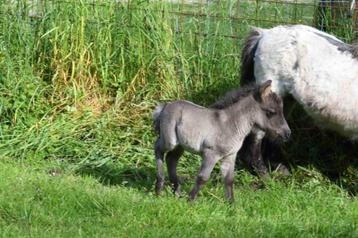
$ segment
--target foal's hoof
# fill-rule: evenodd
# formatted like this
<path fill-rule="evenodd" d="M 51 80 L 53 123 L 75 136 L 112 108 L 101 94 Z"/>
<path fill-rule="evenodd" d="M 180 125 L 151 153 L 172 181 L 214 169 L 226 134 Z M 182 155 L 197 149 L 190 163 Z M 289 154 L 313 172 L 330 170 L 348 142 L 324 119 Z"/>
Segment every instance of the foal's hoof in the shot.
<path fill-rule="evenodd" d="M 175 192 L 174 190 L 174 195 L 179 198 L 182 197 L 182 194 L 180 190 L 176 190 Z"/>
<path fill-rule="evenodd" d="M 194 198 L 189 197 L 188 200 L 189 203 L 192 204 L 194 203 L 196 199 Z"/>
<path fill-rule="evenodd" d="M 233 198 L 231 198 L 226 201 L 231 205 L 235 203 L 235 199 Z"/>
<path fill-rule="evenodd" d="M 156 189 L 155 192 L 156 196 L 160 196 L 161 190 Z"/>
<path fill-rule="evenodd" d="M 189 194 L 188 201 L 189 203 L 193 203 L 196 199 L 196 195 Z"/>
<path fill-rule="evenodd" d="M 165 183 L 157 182 L 155 188 L 155 192 L 157 196 L 159 196 L 163 188 L 164 184 Z"/>

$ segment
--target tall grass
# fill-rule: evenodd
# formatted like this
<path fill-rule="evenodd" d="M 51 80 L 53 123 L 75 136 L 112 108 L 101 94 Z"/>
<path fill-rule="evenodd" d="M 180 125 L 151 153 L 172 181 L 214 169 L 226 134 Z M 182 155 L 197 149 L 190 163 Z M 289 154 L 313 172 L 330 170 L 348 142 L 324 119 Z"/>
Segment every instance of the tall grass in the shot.
<path fill-rule="evenodd" d="M 34 16 L 29 17 L 30 6 L 20 4 L 16 6 L 2 5 L 8 11 L 2 15 L 1 30 L 2 57 L 1 62 L 1 123 L 1 149 L 3 155 L 25 158 L 29 156 L 46 157 L 68 157 L 81 159 L 86 158 L 96 151 L 111 157 L 123 157 L 126 150 L 134 148 L 130 146 L 139 142 L 141 148 L 151 148 L 149 140 L 151 124 L 148 116 L 154 102 L 158 100 L 180 98 L 188 98 L 204 104 L 210 102 L 227 88 L 237 85 L 239 72 L 239 62 L 240 44 L 234 40 L 228 41 L 222 37 L 202 37 L 194 32 L 195 28 L 206 24 L 183 19 L 182 28 L 192 29 L 183 34 L 176 33 L 172 26 L 175 19 L 169 14 L 165 4 L 122 4 L 108 4 L 96 7 L 82 2 L 56 2 L 38 6 Z M 229 25 L 218 21 L 215 25 L 217 31 L 223 26 L 229 29 Z M 114 147 L 119 151 L 108 149 Z"/>

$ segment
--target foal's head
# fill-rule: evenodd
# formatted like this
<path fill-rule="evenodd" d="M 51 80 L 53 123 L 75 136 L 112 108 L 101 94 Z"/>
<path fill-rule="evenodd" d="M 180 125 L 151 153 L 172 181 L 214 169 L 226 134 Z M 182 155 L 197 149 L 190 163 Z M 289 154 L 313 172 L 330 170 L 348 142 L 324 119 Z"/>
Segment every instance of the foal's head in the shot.
<path fill-rule="evenodd" d="M 257 87 L 254 93 L 254 97 L 259 106 L 255 118 L 255 126 L 265 131 L 270 137 L 275 138 L 280 138 L 286 141 L 290 138 L 291 131 L 285 119 L 283 112 L 283 103 L 281 98 L 275 93 L 271 91 L 271 80 L 270 80 Z"/>

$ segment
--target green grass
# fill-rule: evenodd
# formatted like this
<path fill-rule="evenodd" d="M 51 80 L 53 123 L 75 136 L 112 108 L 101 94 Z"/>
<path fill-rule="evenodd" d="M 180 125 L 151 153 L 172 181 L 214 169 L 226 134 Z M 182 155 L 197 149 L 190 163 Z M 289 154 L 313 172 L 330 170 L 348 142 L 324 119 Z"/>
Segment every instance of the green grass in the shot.
<path fill-rule="evenodd" d="M 159 198 L 146 190 L 122 186 L 108 186 L 100 183 L 92 177 L 84 176 L 76 176 L 63 170 L 60 163 L 51 161 L 34 166 L 33 161 L 18 162 L 3 160 L 0 165 L 1 176 L 0 189 L 0 229 L 3 237 L 20 237 L 24 236 L 43 237 L 188 237 L 226 237 L 230 236 L 255 237 L 356 237 L 358 233 L 358 201 L 336 186 L 316 178 L 311 178 L 304 181 L 287 180 L 286 182 L 268 181 L 265 189 L 256 190 L 245 181 L 251 178 L 247 173 L 241 173 L 236 191 L 237 199 L 231 206 L 222 200 L 222 186 L 211 186 L 203 191 L 197 201 L 191 205 L 184 199 L 177 199 L 168 193 Z M 52 176 L 53 171 L 57 172 Z"/>
<path fill-rule="evenodd" d="M 305 5 L 289 6 L 277 3 L 241 2 L 239 10 L 233 1 L 220 1 L 207 6 L 140 2 L 120 4 L 97 2 L 97 6 L 89 5 L 94 1 L 39 1 L 35 9 L 24 1 L 0 1 L 0 234 L 5 237 L 31 236 L 36 237 L 125 236 L 132 237 L 183 236 L 245 236 L 290 237 L 328 236 L 357 237 L 358 204 L 354 195 L 358 190 L 356 152 L 339 143 L 340 137 L 322 140 L 324 134 L 309 124 L 310 120 L 297 108 L 290 112 L 290 124 L 294 133 L 293 140 L 283 148 L 285 158 L 292 166 L 292 175 L 286 178 L 274 173 L 271 180 L 264 182 L 238 167 L 235 183 L 237 201 L 232 206 L 224 202 L 221 182 L 216 168 L 211 181 L 204 189 L 196 203 L 190 204 L 184 199 L 175 199 L 168 190 L 160 199 L 152 195 L 155 174 L 151 112 L 155 105 L 161 101 L 182 98 L 204 105 L 209 105 L 228 90 L 239 86 L 241 45 L 251 25 L 269 27 L 281 22 L 313 23 L 314 7 Z M 184 191 L 189 191 L 200 164 L 198 157 L 186 154 L 180 163 L 179 172 L 184 181 Z M 342 38 L 351 39 L 350 24 L 333 33 Z M 185 12 L 190 14 L 176 15 L 171 12 Z"/>

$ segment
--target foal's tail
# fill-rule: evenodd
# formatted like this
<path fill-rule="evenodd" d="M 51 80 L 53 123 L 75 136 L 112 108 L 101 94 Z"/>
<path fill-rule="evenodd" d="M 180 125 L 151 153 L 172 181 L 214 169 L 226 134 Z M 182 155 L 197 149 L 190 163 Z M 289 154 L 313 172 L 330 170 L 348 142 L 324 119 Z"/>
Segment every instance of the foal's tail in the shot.
<path fill-rule="evenodd" d="M 160 131 L 160 116 L 163 110 L 167 104 L 168 103 L 161 103 L 163 104 L 159 104 L 154 110 L 152 114 L 152 116 L 154 124 L 154 129 L 159 135 Z"/>
<path fill-rule="evenodd" d="M 263 29 L 258 28 L 254 28 L 246 39 L 244 45 L 242 53 L 241 75 L 241 79 L 240 82 L 241 86 L 246 85 L 250 83 L 255 81 L 254 72 L 254 59 L 256 50 L 259 42 L 262 37 L 263 33 Z"/>

